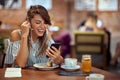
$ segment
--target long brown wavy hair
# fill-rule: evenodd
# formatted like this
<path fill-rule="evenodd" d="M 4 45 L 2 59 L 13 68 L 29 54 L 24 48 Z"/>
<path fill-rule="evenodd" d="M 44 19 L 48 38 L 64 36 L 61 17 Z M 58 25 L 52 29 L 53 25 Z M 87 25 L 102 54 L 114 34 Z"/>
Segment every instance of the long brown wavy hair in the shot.
<path fill-rule="evenodd" d="M 40 15 L 44 21 L 44 25 L 45 24 L 51 25 L 50 17 L 47 10 L 42 6 L 40 5 L 33 5 L 35 6 L 31 6 L 27 13 L 27 17 L 30 22 L 32 18 L 34 18 L 35 15 Z M 45 32 L 42 37 L 38 37 L 40 43 L 39 54 L 38 53 L 39 56 L 45 53 L 46 50 L 48 46 L 47 42 L 48 38 L 47 37 L 47 33 Z M 30 47 L 31 44 L 29 38 L 30 40 L 31 35 L 29 35 L 28 42 L 28 46 Z M 29 48 L 29 49 L 30 49 L 31 48 Z"/>

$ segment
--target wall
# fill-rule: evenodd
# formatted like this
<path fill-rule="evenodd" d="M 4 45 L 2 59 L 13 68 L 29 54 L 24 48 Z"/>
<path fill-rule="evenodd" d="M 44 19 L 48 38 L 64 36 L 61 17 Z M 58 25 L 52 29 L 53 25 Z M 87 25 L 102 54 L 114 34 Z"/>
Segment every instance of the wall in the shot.
<path fill-rule="evenodd" d="M 73 33 L 72 32 L 76 29 L 80 22 L 82 22 L 85 18 L 87 11 L 76 11 L 74 8 L 74 1 L 72 0 L 53 0 L 53 8 L 50 10 L 49 11 L 50 16 L 52 17 L 52 22 L 53 20 L 54 25 L 57 25 L 61 27 L 61 28 L 65 28 L 69 29 L 69 30 L 71 34 L 72 37 Z M 25 20 L 26 16 L 26 12 L 27 10 L 25 8 L 25 1 L 27 0 L 22 0 L 22 5 L 21 9 L 16 10 L 6 9 L 0 9 L 0 20 L 1 20 L 6 24 L 10 24 L 15 25 L 13 26 L 19 25 Z M 104 23 L 103 25 L 110 30 L 113 35 L 115 32 L 119 32 L 120 30 L 120 22 L 119 24 L 120 20 L 120 0 L 118 0 L 119 2 L 119 9 L 118 11 L 110 12 L 103 12 L 95 11 L 95 12 L 98 16 L 103 22 Z M 71 2 L 66 2 L 69 1 Z M 118 37 L 120 37 L 119 35 Z"/>
<path fill-rule="evenodd" d="M 69 0 L 57 0 L 53 0 L 53 7 L 50 11 L 49 9 L 50 16 L 51 15 L 53 20 L 55 24 L 62 25 L 59 27 L 69 27 L 70 30 L 72 30 L 76 29 L 76 28 L 79 24 L 79 23 L 85 19 L 85 16 L 87 12 L 85 11 L 76 11 L 74 8 L 74 2 L 73 0 L 70 0 L 71 2 L 70 1 L 70 5 L 67 4 L 67 1 L 69 1 Z M 25 20 L 26 15 L 25 2 L 27 0 L 22 0 L 23 3 L 21 9 L 16 10 L 8 9 L 0 9 L 0 21 L 1 19 L 4 23 L 9 24 L 18 25 Z M 95 11 L 95 12 L 98 16 L 103 22 L 105 27 L 109 28 L 111 30 L 118 30 L 116 31 L 120 30 L 120 26 L 119 28 L 120 24 L 119 25 L 120 17 L 120 8 L 119 6 L 119 11 L 115 12 L 103 12 Z M 68 19 L 68 15 L 70 16 Z M 119 2 L 120 5 L 120 1 L 118 0 Z M 70 8 L 69 12 L 68 10 Z M 70 19 L 69 21 L 67 20 Z M 69 7 L 68 9 L 68 5 Z M 70 14 L 67 14 L 68 13 Z M 69 23 L 69 26 L 68 25 Z"/>

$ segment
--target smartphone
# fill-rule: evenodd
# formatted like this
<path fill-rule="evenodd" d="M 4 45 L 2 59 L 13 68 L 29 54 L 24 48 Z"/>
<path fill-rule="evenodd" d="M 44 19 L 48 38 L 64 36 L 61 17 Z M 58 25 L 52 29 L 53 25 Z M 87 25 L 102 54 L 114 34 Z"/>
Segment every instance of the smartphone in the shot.
<path fill-rule="evenodd" d="M 59 49 L 59 48 L 61 44 L 62 43 L 54 43 L 52 44 L 51 44 L 50 48 L 53 46 L 58 49 Z"/>

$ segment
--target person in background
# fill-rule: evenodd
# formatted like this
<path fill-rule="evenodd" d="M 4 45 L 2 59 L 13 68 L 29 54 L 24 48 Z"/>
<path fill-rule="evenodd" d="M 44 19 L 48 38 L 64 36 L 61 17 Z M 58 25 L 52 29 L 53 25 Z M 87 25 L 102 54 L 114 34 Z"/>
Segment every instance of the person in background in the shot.
<path fill-rule="evenodd" d="M 97 15 L 93 14 L 91 16 L 90 15 L 88 19 L 87 17 L 87 21 L 86 19 L 84 26 L 79 28 L 80 31 L 99 31 L 99 27 L 98 29 L 96 22 L 97 24 Z"/>
<path fill-rule="evenodd" d="M 86 19 L 81 22 L 78 26 L 78 30 L 80 27 L 84 27 L 85 24 L 87 19 L 89 19 L 92 15 L 93 17 L 93 12 L 88 12 L 86 16 Z"/>
<path fill-rule="evenodd" d="M 71 44 L 70 46 L 71 42 L 71 38 L 70 34 L 68 30 L 64 28 L 60 28 L 59 26 L 50 26 L 49 28 L 49 32 L 50 32 L 53 38 L 53 39 L 56 43 L 60 43 L 61 45 L 61 56 L 64 58 L 72 56 L 70 55 L 71 51 Z"/>
<path fill-rule="evenodd" d="M 71 49 L 71 44 L 70 46 L 71 41 L 71 37 L 69 33 L 70 32 L 65 31 L 61 32 L 57 37 L 54 37 L 55 42 L 57 42 L 61 43 L 61 54 L 63 58 L 70 57 Z"/>
<path fill-rule="evenodd" d="M 105 43 L 107 51 L 107 65 L 109 66 L 110 63 L 109 63 L 111 59 L 111 54 L 110 49 L 111 43 L 110 45 L 111 41 L 111 33 L 107 28 L 103 27 L 102 22 L 102 21 L 98 19 L 98 16 L 92 13 L 89 13 L 89 16 L 86 20 L 84 24 L 84 26 L 79 28 L 80 31 L 104 31 L 105 33 Z"/>
<path fill-rule="evenodd" d="M 111 67 L 112 66 L 116 66 L 118 62 L 118 60 L 117 62 L 119 55 L 120 57 L 120 42 L 117 43 L 117 44 L 115 53 L 113 57 L 110 62 Z"/>
<path fill-rule="evenodd" d="M 30 67 L 37 63 L 46 63 L 50 61 L 51 61 L 56 64 L 62 64 L 63 62 L 63 57 L 61 55 L 60 48 L 58 49 L 54 47 L 50 48 L 50 45 L 54 42 L 50 35 L 48 30 L 47 30 L 49 25 L 51 25 L 50 17 L 47 10 L 42 6 L 40 5 L 33 5 L 35 6 L 31 6 L 27 13 L 27 20 L 23 22 L 18 30 L 14 30 L 11 34 L 11 42 L 7 49 L 6 54 L 4 65 L 5 63 L 6 67 L 8 63 L 9 67 L 11 63 L 14 67 L 22 67 L 20 68 Z"/>

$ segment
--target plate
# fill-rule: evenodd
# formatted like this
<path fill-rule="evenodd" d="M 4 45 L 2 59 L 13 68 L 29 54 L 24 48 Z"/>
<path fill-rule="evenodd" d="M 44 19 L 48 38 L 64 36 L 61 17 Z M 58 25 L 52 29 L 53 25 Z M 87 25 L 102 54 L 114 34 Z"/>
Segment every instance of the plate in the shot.
<path fill-rule="evenodd" d="M 36 63 L 38 64 L 34 64 L 33 66 L 38 69 L 41 70 L 52 70 L 58 67 L 59 67 L 59 66 L 55 64 L 51 67 L 47 66 L 46 63 Z"/>
<path fill-rule="evenodd" d="M 78 65 L 74 66 L 76 67 L 69 68 L 65 66 L 67 65 L 61 65 L 61 68 L 67 71 L 74 71 L 80 69 L 80 66 Z"/>

